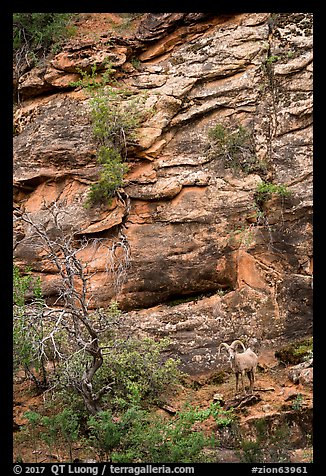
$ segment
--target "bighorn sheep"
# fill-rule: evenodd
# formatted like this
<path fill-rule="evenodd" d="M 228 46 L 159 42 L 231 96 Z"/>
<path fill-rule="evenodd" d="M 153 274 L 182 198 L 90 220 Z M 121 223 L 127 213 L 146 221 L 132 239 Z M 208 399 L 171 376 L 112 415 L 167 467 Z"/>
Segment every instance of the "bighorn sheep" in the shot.
<path fill-rule="evenodd" d="M 235 373 L 236 379 L 236 392 L 238 392 L 238 387 L 239 375 L 241 375 L 242 389 L 244 389 L 243 377 L 246 372 L 250 383 L 249 390 L 252 391 L 255 380 L 255 374 L 258 361 L 257 355 L 249 348 L 246 349 L 243 343 L 239 340 L 235 340 L 229 345 L 225 343 L 221 343 L 218 350 L 218 355 L 220 355 L 221 347 L 224 346 L 227 350 L 229 354 L 229 360 L 232 371 Z M 236 348 L 239 343 L 242 346 L 243 352 L 239 353 L 236 352 Z"/>

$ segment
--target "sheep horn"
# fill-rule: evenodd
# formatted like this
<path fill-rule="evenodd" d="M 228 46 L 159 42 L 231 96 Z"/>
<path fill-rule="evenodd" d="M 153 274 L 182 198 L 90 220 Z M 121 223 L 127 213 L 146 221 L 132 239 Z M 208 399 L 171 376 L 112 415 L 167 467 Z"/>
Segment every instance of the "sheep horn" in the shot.
<path fill-rule="evenodd" d="M 221 349 L 222 345 L 223 346 L 229 351 L 230 350 L 230 346 L 227 344 L 223 342 L 223 343 L 220 344 L 218 350 L 218 355 L 220 355 Z"/>
<path fill-rule="evenodd" d="M 242 347 L 243 351 L 247 350 L 246 349 L 243 343 L 241 342 L 243 341 L 241 341 L 237 339 L 238 340 L 234 340 L 231 344 L 230 347 L 235 350 L 237 344 L 240 344 Z"/>

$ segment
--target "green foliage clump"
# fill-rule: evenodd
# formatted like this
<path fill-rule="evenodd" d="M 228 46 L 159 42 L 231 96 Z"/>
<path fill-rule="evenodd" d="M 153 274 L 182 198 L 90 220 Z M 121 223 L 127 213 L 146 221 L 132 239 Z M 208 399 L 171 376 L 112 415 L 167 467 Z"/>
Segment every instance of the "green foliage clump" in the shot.
<path fill-rule="evenodd" d="M 266 182 L 262 181 L 264 182 L 259 183 L 256 189 L 255 194 L 255 200 L 258 205 L 262 204 L 272 196 L 272 194 L 275 194 L 281 197 L 286 197 L 290 195 L 290 191 L 288 189 L 285 185 L 274 184 L 270 182 Z"/>
<path fill-rule="evenodd" d="M 215 435 L 206 436 L 202 431 L 194 428 L 195 424 L 205 422 L 208 418 L 213 417 L 219 426 L 229 425 L 232 420 L 231 411 L 226 412 L 222 410 L 218 404 L 211 404 L 209 408 L 203 410 L 189 406 L 178 412 L 172 419 L 167 419 L 156 413 L 145 410 L 135 403 L 115 417 L 109 411 L 103 412 L 89 418 L 87 423 L 91 435 L 89 440 L 95 448 L 100 458 L 104 457 L 116 463 L 136 462 L 171 463 L 182 462 L 186 463 L 195 462 L 201 462 L 207 460 L 203 453 L 203 448 L 216 445 Z"/>
<path fill-rule="evenodd" d="M 265 162 L 258 159 L 256 155 L 255 148 L 252 135 L 248 129 L 241 125 L 235 128 L 228 127 L 219 123 L 208 131 L 208 136 L 210 140 L 210 145 L 211 149 L 210 154 L 212 157 L 216 156 L 221 156 L 224 158 L 225 166 L 234 169 L 239 169 L 246 173 L 265 173 L 267 169 Z"/>
<path fill-rule="evenodd" d="M 52 44 L 65 38 L 68 33 L 67 27 L 73 15 L 69 13 L 13 13 L 13 47 L 15 51 L 20 48 L 25 44 L 27 44 L 32 52 L 41 48 L 45 50 Z"/>
<path fill-rule="evenodd" d="M 31 270 L 28 267 L 23 274 L 15 264 L 13 267 L 13 365 L 16 374 L 22 367 L 26 373 L 34 382 L 39 389 L 46 387 L 47 382 L 45 366 L 46 353 L 41 351 L 40 344 L 44 335 L 44 329 L 41 321 L 37 317 L 39 312 L 44 305 L 41 288 L 40 278 L 34 280 L 31 274 Z M 31 303 L 27 305 L 26 296 L 29 291 Z"/>
<path fill-rule="evenodd" d="M 114 381 L 110 395 L 110 404 L 117 408 L 124 408 L 132 402 L 139 404 L 144 401 L 158 401 L 168 388 L 171 392 L 179 383 L 183 376 L 182 372 L 179 369 L 179 361 L 171 358 L 163 359 L 162 354 L 169 344 L 168 339 L 163 339 L 157 342 L 153 339 L 149 338 L 145 338 L 141 340 L 135 339 L 129 339 L 126 341 L 114 338 L 114 342 L 108 342 L 108 349 L 104 363 L 98 373 L 98 379 L 95 383 L 100 386 L 109 382 Z"/>
<path fill-rule="evenodd" d="M 86 206 L 89 206 L 98 203 L 106 202 L 108 205 L 118 189 L 122 187 L 123 183 L 124 175 L 128 170 L 128 166 L 121 161 L 121 156 L 117 150 L 105 146 L 101 146 L 98 152 L 98 161 L 101 165 L 101 168 L 98 182 L 91 185 L 88 195 Z"/>
<path fill-rule="evenodd" d="M 13 304 L 18 308 L 24 308 L 26 298 L 25 298 L 27 290 L 30 288 L 32 279 L 31 271 L 28 267 L 25 271 L 25 275 L 22 275 L 18 267 L 15 264 L 13 267 Z"/>
<path fill-rule="evenodd" d="M 152 339 L 120 339 L 115 332 L 110 332 L 110 336 L 102 336 L 101 345 L 103 360 L 102 366 L 98 369 L 92 381 L 93 393 L 96 394 L 101 388 L 108 387 L 101 399 L 101 410 L 119 411 L 126 408 L 131 404 L 143 405 L 154 404 L 165 399 L 167 395 L 176 392 L 184 376 L 179 368 L 179 360 L 165 357 L 163 353 L 169 342 L 165 339 L 157 342 Z M 56 374 L 53 378 L 53 386 L 55 390 L 53 397 L 57 405 L 65 405 L 72 409 L 81 416 L 85 413 L 85 409 L 82 397 L 75 387 L 74 382 L 80 382 L 87 367 L 92 364 L 92 358 L 83 350 L 75 353 L 63 362 L 59 362 L 56 367 Z"/>
<path fill-rule="evenodd" d="M 125 435 L 122 448 L 112 455 L 114 462 L 143 462 L 150 461 L 154 463 L 171 463 L 176 462 L 181 463 L 200 462 L 200 453 L 209 440 L 199 431 L 192 431 L 192 427 L 196 420 L 189 412 L 180 413 L 175 419 L 168 421 L 164 421 L 163 417 L 146 412 L 142 410 L 133 409 L 124 419 L 124 423 L 129 423 L 129 427 Z"/>
<path fill-rule="evenodd" d="M 171 418 L 164 417 L 160 414 L 143 408 L 136 403 L 131 403 L 128 407 L 115 414 L 110 410 L 101 411 L 96 414 L 83 419 L 83 425 L 79 416 L 68 408 L 52 416 L 46 416 L 33 412 L 27 412 L 23 415 L 29 420 L 24 430 L 26 434 L 32 436 L 34 448 L 39 440 L 44 441 L 52 452 L 58 441 L 66 443 L 69 453 L 70 460 L 73 461 L 73 455 L 74 445 L 77 441 L 87 445 L 89 449 L 95 452 L 99 461 L 110 461 L 114 463 L 144 463 L 149 461 L 155 463 L 177 463 L 208 462 L 203 450 L 218 445 L 213 431 L 208 435 L 203 432 L 198 425 L 213 417 L 218 427 L 229 425 L 233 418 L 230 411 L 223 411 L 217 403 L 211 404 L 209 408 L 203 409 L 194 408 L 189 405 L 177 412 L 175 416 Z"/>
<path fill-rule="evenodd" d="M 80 68 L 77 68 L 77 73 L 79 73 L 81 77 L 78 81 L 70 82 L 68 86 L 75 87 L 81 87 L 85 89 L 90 93 L 91 93 L 100 88 L 103 88 L 106 84 L 114 82 L 113 75 L 114 71 L 110 62 L 108 61 L 103 61 L 104 71 L 99 71 L 98 66 L 96 65 L 92 65 L 90 71 L 85 71 Z"/>
<path fill-rule="evenodd" d="M 38 413 L 32 411 L 28 411 L 24 413 L 24 417 L 28 420 L 28 425 L 25 429 L 25 432 L 27 436 L 31 440 L 33 447 L 33 452 L 35 456 L 35 460 L 36 464 L 38 462 L 37 457 L 37 440 L 39 436 L 39 432 L 42 419 L 42 416 Z"/>
<path fill-rule="evenodd" d="M 296 365 L 304 361 L 308 357 L 312 356 L 313 346 L 313 337 L 302 339 L 294 343 L 289 344 L 283 347 L 275 352 L 275 357 L 282 362 L 286 364 Z"/>
<path fill-rule="evenodd" d="M 271 64 L 278 61 L 280 58 L 279 56 L 275 55 L 271 55 L 269 56 L 268 56 L 266 60 L 266 64 Z"/>
<path fill-rule="evenodd" d="M 135 69 L 140 70 L 141 68 L 141 60 L 137 57 L 132 57 L 130 60 L 130 62 Z"/>
<path fill-rule="evenodd" d="M 15 69 L 19 76 L 27 69 L 34 65 L 52 48 L 52 52 L 57 52 L 64 39 L 73 34 L 74 30 L 70 24 L 73 14 L 69 13 L 13 13 L 13 47 L 15 63 Z"/>
<path fill-rule="evenodd" d="M 126 95 L 123 91 L 115 90 L 106 84 L 113 81 L 112 77 L 113 71 L 111 65 L 107 62 L 105 71 L 99 81 L 96 64 L 91 69 L 91 73 L 80 71 L 82 78 L 79 82 L 71 83 L 72 86 L 82 86 L 91 93 L 90 105 L 91 109 L 90 113 L 93 135 L 98 144 L 97 161 L 101 167 L 98 182 L 91 186 L 85 206 L 88 207 L 102 203 L 110 204 L 113 197 L 123 185 L 124 175 L 128 170 L 128 166 L 124 162 L 127 158 L 128 147 L 134 144 L 136 137 L 135 132 L 140 123 L 141 115 L 138 105 L 135 100 L 126 102 L 121 97 Z"/>
<path fill-rule="evenodd" d="M 261 442 L 256 440 L 252 440 L 244 439 L 241 443 L 241 460 L 245 463 L 255 463 L 263 461 L 262 457 L 262 453 Z"/>
<path fill-rule="evenodd" d="M 293 410 L 298 411 L 302 410 L 304 403 L 304 398 L 302 394 L 300 392 L 299 395 L 298 393 L 293 401 L 292 406 L 292 408 Z"/>
<path fill-rule="evenodd" d="M 74 14 L 66 13 L 13 13 L 13 55 L 14 77 L 14 95 L 15 101 L 20 101 L 20 95 L 18 89 L 19 78 L 25 73 L 35 66 L 40 65 L 48 53 L 56 54 L 61 50 L 64 40 L 68 37 L 74 34 L 75 28 L 70 24 Z"/>
<path fill-rule="evenodd" d="M 87 424 L 90 436 L 89 437 L 89 442 L 98 454 L 101 461 L 108 461 L 111 453 L 120 443 L 123 433 L 123 429 L 119 419 L 113 417 L 111 410 L 107 410 L 98 413 L 96 416 L 92 416 L 88 419 Z"/>
<path fill-rule="evenodd" d="M 31 411 L 25 412 L 24 416 L 28 421 L 27 431 L 32 437 L 34 446 L 38 438 L 44 441 L 49 447 L 51 452 L 58 442 L 61 441 L 68 445 L 70 461 L 73 461 L 73 443 L 79 439 L 80 435 L 80 423 L 77 414 L 69 408 L 66 408 L 61 412 L 51 416 L 44 416 L 38 413 Z"/>
<path fill-rule="evenodd" d="M 117 152 L 126 157 L 127 150 L 127 146 L 133 143 L 136 138 L 135 134 L 135 130 L 139 125 L 141 115 L 135 102 L 129 102 L 125 105 L 116 92 L 110 89 L 106 95 L 93 97 L 90 102 L 91 106 L 91 117 L 93 128 L 93 132 L 94 136 L 100 145 L 114 148 Z"/>

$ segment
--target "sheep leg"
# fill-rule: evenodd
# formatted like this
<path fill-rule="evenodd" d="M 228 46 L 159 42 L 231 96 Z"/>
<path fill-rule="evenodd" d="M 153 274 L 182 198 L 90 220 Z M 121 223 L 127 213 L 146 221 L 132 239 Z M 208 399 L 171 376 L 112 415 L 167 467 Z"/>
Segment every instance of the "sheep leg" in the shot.
<path fill-rule="evenodd" d="M 255 379 L 254 371 L 253 370 L 249 370 L 247 373 L 249 379 L 250 385 L 250 392 L 254 391 L 253 390 L 254 383 Z"/>
<path fill-rule="evenodd" d="M 236 381 L 236 393 L 238 393 L 238 389 L 239 377 L 239 373 L 237 372 L 235 373 Z"/>
<path fill-rule="evenodd" d="M 253 390 L 255 382 L 255 371 L 256 370 L 252 369 L 251 374 L 252 378 L 252 382 L 251 386 L 252 390 Z"/>
<path fill-rule="evenodd" d="M 243 372 L 241 372 L 241 379 L 242 387 L 242 391 L 245 391 L 244 381 L 243 376 Z"/>
<path fill-rule="evenodd" d="M 250 393 L 252 390 L 252 371 L 250 370 L 246 372 L 247 374 L 247 376 L 249 380 L 249 389 Z"/>

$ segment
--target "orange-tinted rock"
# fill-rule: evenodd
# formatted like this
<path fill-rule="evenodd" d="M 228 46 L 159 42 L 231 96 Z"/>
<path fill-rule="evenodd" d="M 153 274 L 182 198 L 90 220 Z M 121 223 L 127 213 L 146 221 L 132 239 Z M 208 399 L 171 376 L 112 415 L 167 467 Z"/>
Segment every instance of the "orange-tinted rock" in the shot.
<path fill-rule="evenodd" d="M 240 287 L 245 284 L 255 289 L 267 290 L 268 286 L 257 268 L 257 264 L 255 258 L 250 255 L 246 252 L 240 249 L 238 253 L 237 260 L 237 274 L 238 286 Z"/>

